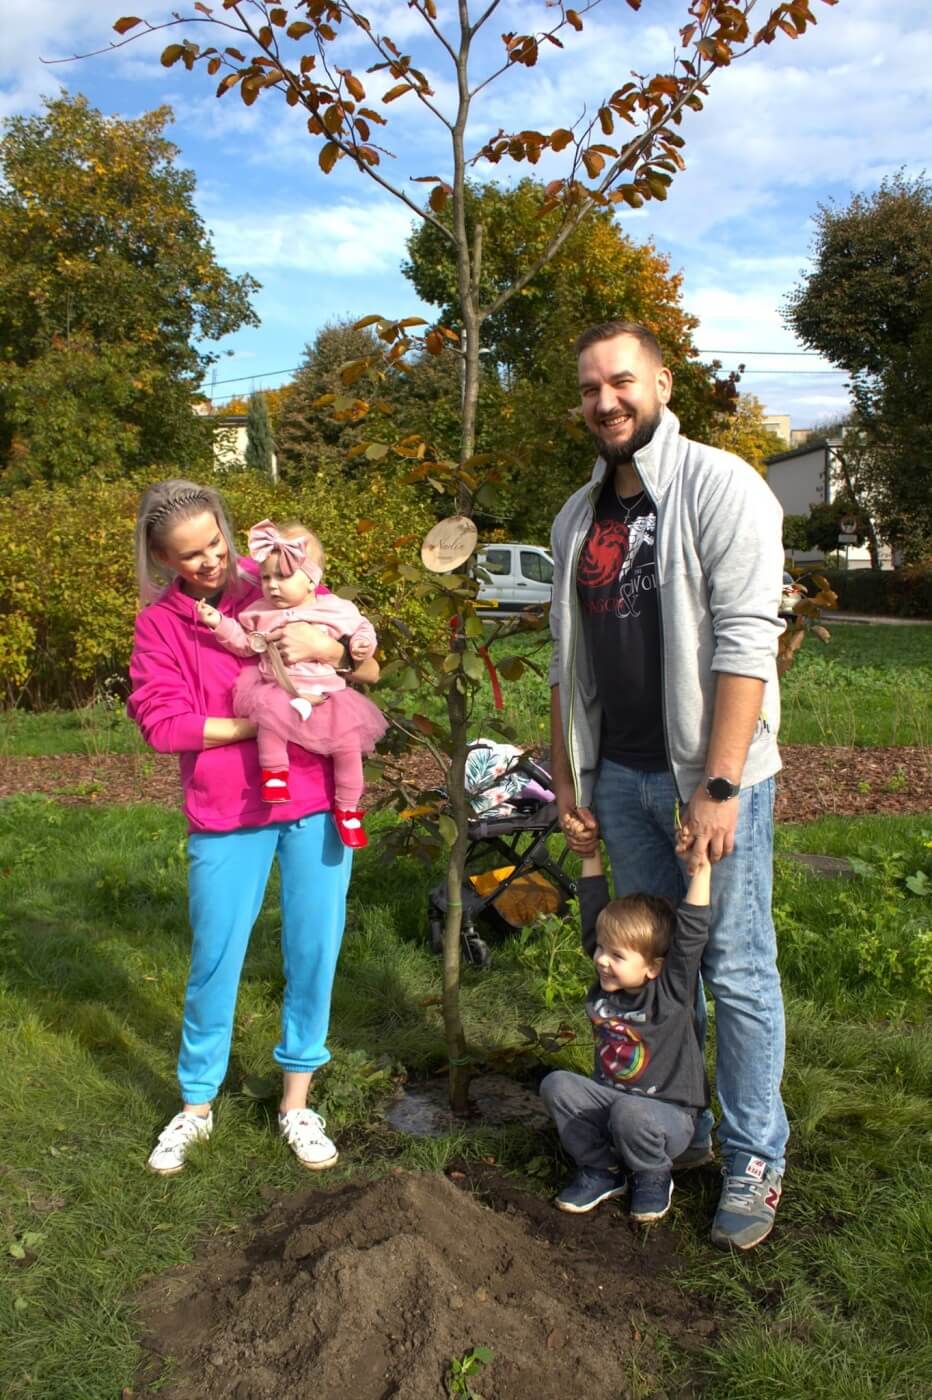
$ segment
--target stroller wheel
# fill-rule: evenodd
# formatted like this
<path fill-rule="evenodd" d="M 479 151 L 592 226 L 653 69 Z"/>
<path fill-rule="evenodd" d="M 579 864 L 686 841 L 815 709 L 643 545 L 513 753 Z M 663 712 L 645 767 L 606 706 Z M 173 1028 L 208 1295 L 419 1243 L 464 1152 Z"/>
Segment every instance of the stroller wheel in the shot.
<path fill-rule="evenodd" d="M 492 958 L 488 944 L 476 933 L 473 925 L 464 923 L 460 936 L 461 958 L 463 962 L 480 970 L 486 970 L 491 966 Z M 430 919 L 429 936 L 432 952 L 440 957 L 443 953 L 444 937 L 444 921 L 437 916 Z"/>
<path fill-rule="evenodd" d="M 472 927 L 465 927 L 461 933 L 461 954 L 463 961 L 479 970 L 485 971 L 490 968 L 492 961 L 491 952 L 488 945 L 475 931 Z"/>

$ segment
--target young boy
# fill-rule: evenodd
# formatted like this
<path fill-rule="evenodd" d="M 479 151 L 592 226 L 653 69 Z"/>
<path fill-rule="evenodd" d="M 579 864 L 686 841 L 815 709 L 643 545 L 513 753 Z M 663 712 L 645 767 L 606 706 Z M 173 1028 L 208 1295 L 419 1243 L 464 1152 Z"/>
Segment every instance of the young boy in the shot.
<path fill-rule="evenodd" d="M 596 1044 L 592 1078 L 566 1071 L 551 1072 L 539 1089 L 566 1151 L 578 1166 L 575 1175 L 554 1200 L 558 1209 L 581 1214 L 627 1191 L 626 1168 L 631 1174 L 630 1218 L 641 1223 L 659 1220 L 668 1212 L 672 1196 L 672 1161 L 689 1146 L 698 1112 L 708 1104 L 709 1092 L 694 1015 L 699 966 L 709 931 L 710 865 L 703 865 L 691 879 L 685 900 L 676 913 L 666 901 L 651 895 L 633 895 L 610 901 L 599 854 L 584 859 L 578 889 L 584 950 L 593 958 L 597 978 L 585 1002 Z"/>

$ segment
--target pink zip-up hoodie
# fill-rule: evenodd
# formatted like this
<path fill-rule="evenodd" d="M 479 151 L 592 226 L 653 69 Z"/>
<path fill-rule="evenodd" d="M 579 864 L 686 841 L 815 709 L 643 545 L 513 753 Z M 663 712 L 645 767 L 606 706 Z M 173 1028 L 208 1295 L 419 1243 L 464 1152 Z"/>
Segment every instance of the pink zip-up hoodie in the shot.
<path fill-rule="evenodd" d="M 289 821 L 333 808 L 332 762 L 297 746 L 291 746 L 289 775 L 290 803 L 269 805 L 261 800 L 258 754 L 253 740 L 205 749 L 202 735 L 206 717 L 233 717 L 232 690 L 240 669 L 247 663 L 229 653 L 197 618 L 195 600 L 181 590 L 177 579 L 137 617 L 130 669 L 132 688 L 127 707 L 148 745 L 157 751 L 179 753 L 184 810 L 191 831 L 222 832 Z M 236 618 L 261 597 L 255 562 L 241 558 L 238 565 L 245 576 L 239 587 L 226 590 L 218 608 L 223 614 Z"/>

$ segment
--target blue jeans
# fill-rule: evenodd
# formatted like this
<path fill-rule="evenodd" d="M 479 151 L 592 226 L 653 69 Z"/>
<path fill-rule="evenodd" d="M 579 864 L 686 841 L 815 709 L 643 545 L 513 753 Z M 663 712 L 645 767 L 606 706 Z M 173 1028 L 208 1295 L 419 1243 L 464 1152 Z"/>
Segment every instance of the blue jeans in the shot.
<path fill-rule="evenodd" d="M 715 1003 L 717 1051 L 716 1086 L 722 1114 L 717 1135 L 726 1169 L 739 1151 L 760 1156 L 782 1173 L 789 1129 L 780 1094 L 785 1045 L 784 1017 L 771 908 L 774 780 L 770 778 L 741 791 L 734 852 L 716 866 L 713 882 L 711 935 L 702 963 L 702 978 Z M 601 761 L 592 803 L 611 864 L 616 897 L 633 892 L 655 893 L 681 901 L 686 890 L 683 869 L 675 854 L 674 808 L 677 795 L 670 772 L 645 773 L 605 760 Z"/>
<path fill-rule="evenodd" d="M 273 1055 L 285 1071 L 311 1072 L 331 1058 L 326 1047 L 333 979 L 342 938 L 352 855 L 339 838 L 329 813 L 319 813 L 290 822 L 220 833 L 193 833 L 189 838 L 189 912 L 193 936 L 191 964 L 185 999 L 178 1076 L 184 1102 L 198 1104 L 213 1100 L 225 1075 L 230 1052 L 239 980 L 252 928 L 260 912 L 272 864 L 277 855 L 281 878 L 282 944 L 285 981 L 281 1037 Z"/>

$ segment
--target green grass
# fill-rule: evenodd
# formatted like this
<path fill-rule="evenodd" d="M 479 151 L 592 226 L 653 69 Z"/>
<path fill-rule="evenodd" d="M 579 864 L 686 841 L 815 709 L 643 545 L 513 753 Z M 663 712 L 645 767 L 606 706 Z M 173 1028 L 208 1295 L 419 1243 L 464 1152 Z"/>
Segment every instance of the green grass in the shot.
<path fill-rule="evenodd" d="M 924 746 L 932 743 L 932 627 L 868 625 L 830 623 L 832 638 L 828 645 L 808 639 L 783 683 L 782 742 L 795 744 Z M 127 719 L 122 706 L 99 703 L 75 710 L 32 712 L 16 709 L 0 711 L 0 755 L 27 756 L 67 753 L 90 754 L 138 752 L 144 749 L 135 726 Z M 498 640 L 491 649 L 496 664 L 516 655 L 525 661 L 524 673 L 517 681 L 503 682 L 507 721 L 523 743 L 547 743 L 549 736 L 548 635 L 543 631 Z M 490 683 L 484 680 L 474 700 L 470 726 L 472 737 L 493 736 L 504 713 L 495 710 Z M 440 718 L 444 708 L 442 696 L 429 691 L 408 704 L 432 718 Z"/>
<path fill-rule="evenodd" d="M 932 743 L 932 627 L 840 624 L 829 621 L 831 640 L 827 645 L 809 637 L 782 683 L 781 741 L 788 744 L 926 746 Z M 547 742 L 549 735 L 549 689 L 546 677 L 550 649 L 543 634 L 499 640 L 491 650 L 495 663 L 513 655 L 532 661 L 518 681 L 502 682 L 508 722 L 523 742 Z M 494 724 L 503 716 L 495 711 L 490 683 L 484 680 L 474 701 L 469 733 L 494 737 Z M 440 718 L 443 702 L 438 694 L 419 696 L 418 707 L 431 718 Z"/>
<path fill-rule="evenodd" d="M 836 623 L 827 618 L 832 641 L 823 645 L 815 638 L 808 638 L 782 684 L 783 713 L 780 738 L 783 742 L 796 744 L 928 746 L 932 741 L 932 627 L 892 626 Z"/>
<path fill-rule="evenodd" d="M 177 815 L 149 807 L 76 808 L 26 796 L 0 804 L 0 1052 L 5 1067 L 0 1086 L 0 1395 L 101 1400 L 132 1384 L 136 1353 L 131 1297 L 143 1278 L 193 1256 L 202 1235 L 228 1230 L 260 1208 L 262 1187 L 301 1188 L 308 1180 L 273 1133 L 270 1093 L 281 984 L 276 893 L 271 890 L 248 956 L 237 1015 L 234 1056 L 213 1139 L 177 1180 L 156 1179 L 141 1169 L 155 1132 L 175 1106 L 174 1061 L 187 958 L 183 825 Z M 674 1219 L 686 1241 L 685 1285 L 719 1301 L 724 1332 L 700 1364 L 710 1397 L 919 1399 L 932 1368 L 929 1346 L 929 1098 L 932 1046 L 926 1015 L 932 965 L 919 954 L 930 933 L 929 900 L 905 883 L 920 870 L 932 876 L 932 820 L 869 818 L 781 829 L 779 848 L 857 854 L 864 863 L 854 881 L 823 881 L 779 858 L 775 900 L 789 1010 L 787 1098 L 793 1129 L 787 1192 L 775 1240 L 746 1259 L 719 1255 L 705 1244 L 714 1188 L 711 1178 L 685 1181 L 675 1197 Z M 335 991 L 331 1066 L 320 1075 L 321 1106 L 344 1146 L 339 1172 L 377 1171 L 397 1162 L 434 1171 L 462 1153 L 493 1154 L 536 1190 L 551 1190 L 559 1171 L 553 1142 L 518 1129 L 409 1141 L 389 1132 L 376 1111 L 395 1074 L 436 1069 L 443 1061 L 437 962 L 426 949 L 424 903 L 434 873 L 406 859 L 380 864 L 377 841 L 356 864 L 345 947 Z M 522 1045 L 522 1025 L 551 1030 L 564 1020 L 581 1035 L 558 1062 L 585 1069 L 589 1055 L 579 996 L 586 976 L 572 933 L 553 921 L 541 934 L 497 945 L 492 972 L 464 974 L 464 1016 L 479 1055 Z M 670 1353 L 671 1380 L 681 1359 Z"/>
<path fill-rule="evenodd" d="M 145 748 L 136 725 L 127 719 L 123 705 L 98 703 L 69 710 L 28 711 L 15 708 L 0 711 L 0 755 L 29 757 L 62 754 L 99 754 L 144 752 Z"/>

